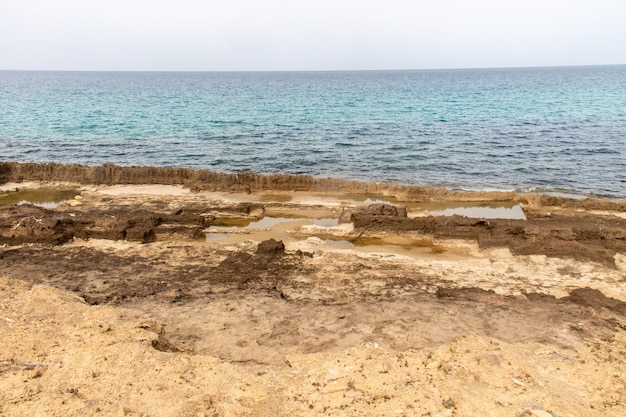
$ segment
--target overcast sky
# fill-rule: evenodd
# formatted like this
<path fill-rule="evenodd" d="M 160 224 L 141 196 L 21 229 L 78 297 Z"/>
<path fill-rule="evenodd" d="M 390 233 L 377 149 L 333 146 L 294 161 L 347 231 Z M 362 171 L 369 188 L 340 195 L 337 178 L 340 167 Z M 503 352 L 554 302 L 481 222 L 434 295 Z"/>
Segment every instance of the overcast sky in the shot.
<path fill-rule="evenodd" d="M 402 69 L 572 65 L 626 64 L 626 0 L 341 0 L 80 0 L 0 0 L 0 69 L 71 70 L 301 70 Z"/>

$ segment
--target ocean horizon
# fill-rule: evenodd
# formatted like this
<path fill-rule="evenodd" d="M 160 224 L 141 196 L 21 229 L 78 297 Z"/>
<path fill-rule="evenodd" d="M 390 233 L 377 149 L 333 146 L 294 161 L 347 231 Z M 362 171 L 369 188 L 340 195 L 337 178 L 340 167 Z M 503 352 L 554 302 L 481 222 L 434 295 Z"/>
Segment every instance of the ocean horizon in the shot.
<path fill-rule="evenodd" d="M 466 190 L 514 190 L 520 192 L 542 192 L 626 199 L 626 65 L 601 66 L 499 68 L 424 70 L 173 72 L 28 71 L 0 70 L 0 161 L 135 165 L 208 169 L 216 171 L 299 174 L 371 182 L 396 183 Z"/>

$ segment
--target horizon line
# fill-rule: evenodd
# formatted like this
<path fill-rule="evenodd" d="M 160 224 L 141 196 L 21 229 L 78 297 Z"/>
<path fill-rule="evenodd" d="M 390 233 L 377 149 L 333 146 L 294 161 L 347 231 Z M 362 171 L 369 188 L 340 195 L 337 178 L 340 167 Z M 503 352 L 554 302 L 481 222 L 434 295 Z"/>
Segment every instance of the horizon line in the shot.
<path fill-rule="evenodd" d="M 532 69 L 563 68 L 606 67 L 617 66 L 626 66 L 626 62 L 619 64 L 576 64 L 554 65 L 503 66 L 468 67 L 424 68 L 392 68 L 370 69 L 288 69 L 282 70 L 278 69 L 270 70 L 255 69 L 245 70 L 177 70 L 141 69 L 137 70 L 133 69 L 120 70 L 112 69 L 0 69 L 0 72 L 71 72 L 94 73 L 98 72 L 121 73 L 286 73 L 288 72 L 293 73 L 297 72 L 306 73 L 339 72 L 391 72 L 414 71 L 440 71 L 473 70 Z"/>

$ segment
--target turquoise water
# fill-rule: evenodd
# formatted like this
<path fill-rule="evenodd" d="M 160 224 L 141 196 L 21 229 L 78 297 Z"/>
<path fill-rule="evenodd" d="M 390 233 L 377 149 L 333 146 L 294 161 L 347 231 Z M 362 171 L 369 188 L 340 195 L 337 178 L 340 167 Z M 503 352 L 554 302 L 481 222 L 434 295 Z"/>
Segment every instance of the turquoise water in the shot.
<path fill-rule="evenodd" d="M 626 198 L 626 66 L 417 71 L 204 73 L 0 72 L 0 160 L 101 164 L 177 166 L 232 172 L 291 173 L 379 182 L 404 183 L 460 189 L 498 189 L 528 191 L 547 191 Z"/>

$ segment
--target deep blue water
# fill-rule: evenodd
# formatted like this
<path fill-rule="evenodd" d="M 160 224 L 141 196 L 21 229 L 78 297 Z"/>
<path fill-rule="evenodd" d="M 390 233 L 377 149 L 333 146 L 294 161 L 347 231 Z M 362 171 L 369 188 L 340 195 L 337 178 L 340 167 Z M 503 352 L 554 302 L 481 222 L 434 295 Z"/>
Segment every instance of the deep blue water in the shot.
<path fill-rule="evenodd" d="M 465 189 L 496 189 L 528 191 L 549 191 L 626 198 L 626 66 L 417 71 L 204 73 L 96 72 L 26 72 L 0 71 L 0 160 L 100 164 L 178 166 L 231 172 L 290 173 L 378 182 L 391 182 Z"/>

